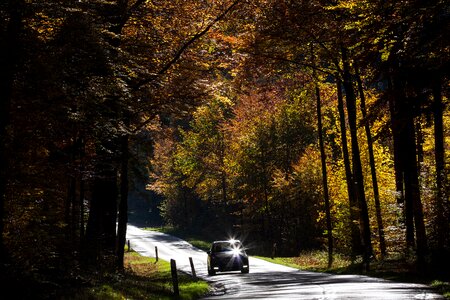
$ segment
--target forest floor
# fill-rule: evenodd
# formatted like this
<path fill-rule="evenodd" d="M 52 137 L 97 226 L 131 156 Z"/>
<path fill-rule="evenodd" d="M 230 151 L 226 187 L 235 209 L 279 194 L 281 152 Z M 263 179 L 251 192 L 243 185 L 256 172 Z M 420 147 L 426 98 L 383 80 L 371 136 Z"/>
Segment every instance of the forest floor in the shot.
<path fill-rule="evenodd" d="M 38 276 L 14 275 L 0 274 L 1 281 L 4 285 L 2 289 L 2 295 L 9 295 L 7 299 L 34 299 L 45 300 L 50 299 L 73 300 L 98 299 L 133 299 L 137 300 L 144 299 L 170 299 L 185 300 L 198 299 L 210 292 L 210 287 L 206 281 L 194 278 L 187 274 L 178 272 L 179 296 L 174 295 L 170 263 L 160 259 L 156 263 L 154 258 L 144 257 L 133 251 L 125 253 L 124 262 L 125 268 L 124 272 L 102 272 L 95 270 L 80 272 L 77 276 L 68 278 L 53 278 Z"/>
<path fill-rule="evenodd" d="M 190 275 L 178 272 L 179 292 L 179 296 L 174 295 L 171 273 L 170 263 L 160 259 L 156 263 L 154 258 L 144 257 L 135 252 L 126 252 L 124 261 L 125 267 L 125 273 L 115 274 L 103 277 L 96 281 L 92 286 L 80 288 L 68 293 L 59 299 L 77 300 L 75 299 L 171 299 L 197 299 L 205 295 L 209 292 L 209 286 L 207 282 L 199 279 L 194 279 Z"/>

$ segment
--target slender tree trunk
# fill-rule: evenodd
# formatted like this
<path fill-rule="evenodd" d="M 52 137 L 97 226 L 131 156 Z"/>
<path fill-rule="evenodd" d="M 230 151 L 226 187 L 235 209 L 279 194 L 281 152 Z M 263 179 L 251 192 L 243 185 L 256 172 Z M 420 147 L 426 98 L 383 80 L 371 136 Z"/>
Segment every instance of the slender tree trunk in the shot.
<path fill-rule="evenodd" d="M 270 207 L 268 199 L 269 195 L 268 186 L 267 153 L 266 151 L 267 145 L 261 145 L 261 160 L 263 177 L 262 178 L 262 182 L 263 196 L 265 216 L 264 232 L 268 243 L 268 248 L 270 252 L 273 244 L 272 225 L 271 218 Z"/>
<path fill-rule="evenodd" d="M 122 137 L 121 146 L 121 161 L 120 184 L 120 198 L 119 207 L 117 240 L 117 255 L 118 269 L 123 271 L 124 267 L 124 249 L 126 242 L 126 237 L 128 218 L 128 196 L 129 188 L 128 171 L 129 149 L 129 137 L 127 134 Z"/>
<path fill-rule="evenodd" d="M 435 149 L 436 181 L 436 198 L 435 203 L 437 215 L 436 228 L 438 243 L 438 260 L 444 256 L 446 246 L 449 242 L 449 208 L 448 194 L 446 192 L 447 180 L 447 176 L 445 168 L 444 127 L 443 124 L 443 107 L 441 91 L 441 83 L 439 82 L 433 87 L 434 109 L 434 127 Z"/>
<path fill-rule="evenodd" d="M 85 169 L 83 160 L 85 155 L 85 145 L 84 138 L 80 137 L 80 175 L 79 198 L 79 245 L 80 261 L 83 257 L 81 256 L 83 255 L 85 238 L 85 217 L 84 213 L 85 205 L 84 201 L 85 199 L 85 184 L 84 173 Z"/>
<path fill-rule="evenodd" d="M 355 192 L 353 176 L 351 169 L 350 158 L 348 150 L 347 133 L 346 126 L 346 122 L 343 99 L 342 92 L 342 87 L 341 82 L 338 78 L 337 83 L 337 88 L 338 108 L 340 121 L 341 137 L 342 148 L 344 163 L 346 178 L 348 195 L 349 199 L 350 217 L 349 224 L 350 224 L 352 247 L 352 260 L 355 260 L 357 255 L 361 255 L 362 251 L 361 237 L 359 229 L 357 225 L 359 221 L 359 210 Z"/>
<path fill-rule="evenodd" d="M 327 237 L 328 243 L 328 268 L 331 268 L 333 261 L 333 239 L 332 230 L 331 211 L 329 197 L 328 185 L 327 178 L 327 174 L 326 157 L 323 138 L 322 120 L 321 105 L 321 100 L 319 87 L 316 85 L 315 89 L 316 97 L 317 114 L 318 122 L 318 130 L 319 144 L 321 156 L 322 175 L 324 195 L 326 218 Z"/>
<path fill-rule="evenodd" d="M 74 231 L 75 225 L 73 222 L 73 213 L 75 209 L 74 202 L 75 204 L 76 198 L 76 178 L 74 175 L 70 175 L 68 181 L 68 186 L 67 197 L 65 205 L 65 211 L 66 233 L 66 239 L 69 241 L 73 242 L 75 236 L 73 235 Z"/>
<path fill-rule="evenodd" d="M 420 120 L 419 120 L 415 122 L 416 141 L 417 155 L 417 171 L 419 175 L 421 172 L 421 166 L 423 162 L 424 158 L 424 152 L 423 145 L 424 141 L 421 123 L 420 124 Z"/>
<path fill-rule="evenodd" d="M 357 79 L 358 87 L 360 98 L 361 103 L 360 103 L 363 120 L 367 138 L 369 157 L 373 189 L 377 223 L 381 257 L 384 258 L 386 254 L 386 246 L 385 239 L 384 228 L 381 211 L 381 207 L 379 193 L 378 182 L 376 172 L 375 160 L 374 156 L 372 136 L 371 135 L 369 123 L 367 120 L 367 116 L 365 96 L 363 87 L 360 75 L 357 73 Z"/>
<path fill-rule="evenodd" d="M 352 158 L 354 179 L 355 189 L 359 205 L 360 213 L 360 224 L 362 232 L 362 236 L 364 251 L 363 259 L 366 270 L 369 269 L 370 258 L 372 254 L 371 236 L 369 219 L 367 203 L 365 197 L 364 185 L 360 153 L 358 142 L 356 115 L 356 99 L 351 77 L 349 60 L 348 59 L 346 50 L 343 46 L 342 50 L 343 72 L 343 83 L 346 94 L 347 109 L 349 124 L 351 140 Z"/>
<path fill-rule="evenodd" d="M 227 190 L 227 175 L 225 169 L 225 139 L 223 133 L 221 133 L 220 136 L 220 155 L 221 175 L 221 179 L 222 199 L 223 203 L 227 203 L 228 199 Z"/>
<path fill-rule="evenodd" d="M 80 226 L 80 212 L 79 212 L 81 208 L 79 200 L 80 188 L 82 178 L 82 174 L 79 169 L 81 169 L 79 164 L 75 165 L 76 162 L 74 160 L 74 169 L 77 169 L 76 173 L 74 176 L 74 193 L 72 198 L 71 211 L 71 229 L 72 227 L 71 235 L 73 244 L 75 249 L 78 242 L 81 237 Z M 77 133 L 77 137 L 76 139 L 74 152 L 76 160 L 81 161 L 82 157 L 82 138 L 80 137 L 80 133 Z"/>
<path fill-rule="evenodd" d="M 66 232 L 66 240 L 74 243 L 74 239 L 75 237 L 74 233 L 75 225 L 73 215 L 74 217 L 75 204 L 76 200 L 77 184 L 77 180 L 76 175 L 74 171 L 75 167 L 71 167 L 71 170 L 69 170 L 68 179 L 67 189 L 67 193 L 64 205 L 64 214 L 66 226 L 65 230 Z M 70 148 L 69 162 L 69 166 L 73 166 L 78 154 L 78 139 L 75 134 L 72 144 Z M 74 131 L 72 127 L 72 133 Z"/>

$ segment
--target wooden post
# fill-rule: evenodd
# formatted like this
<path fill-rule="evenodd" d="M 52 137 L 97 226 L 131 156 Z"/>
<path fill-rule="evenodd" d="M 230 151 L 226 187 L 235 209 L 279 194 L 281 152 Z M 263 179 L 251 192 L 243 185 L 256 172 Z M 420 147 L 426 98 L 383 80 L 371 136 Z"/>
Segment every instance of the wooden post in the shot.
<path fill-rule="evenodd" d="M 158 262 L 158 249 L 156 245 L 155 247 L 155 254 L 156 262 Z"/>
<path fill-rule="evenodd" d="M 192 257 L 189 257 L 190 264 L 192 272 L 192 275 L 194 279 L 198 278 L 196 276 L 196 272 L 194 266 Z"/>
<path fill-rule="evenodd" d="M 130 240 L 128 240 L 128 252 L 132 251 L 131 250 L 131 247 Z"/>
<path fill-rule="evenodd" d="M 170 262 L 171 266 L 171 271 L 173 286 L 174 294 L 175 296 L 179 296 L 179 292 L 178 279 L 176 267 L 176 261 L 172 259 L 171 260 Z"/>

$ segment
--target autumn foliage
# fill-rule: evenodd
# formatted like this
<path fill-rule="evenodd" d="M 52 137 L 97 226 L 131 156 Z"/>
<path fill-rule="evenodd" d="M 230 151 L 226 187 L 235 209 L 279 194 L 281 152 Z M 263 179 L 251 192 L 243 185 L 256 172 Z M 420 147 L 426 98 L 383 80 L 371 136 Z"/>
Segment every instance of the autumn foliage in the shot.
<path fill-rule="evenodd" d="M 196 231 L 207 230 L 219 238 L 232 234 L 247 239 L 254 253 L 272 254 L 276 243 L 277 255 L 295 256 L 303 250 L 328 249 L 330 265 L 334 253 L 348 254 L 355 263 L 362 261 L 368 270 L 371 260 L 397 256 L 414 262 L 418 270 L 448 271 L 448 256 L 450 251 L 449 152 L 449 4 L 445 1 L 286 1 L 282 0 L 160 1 L 125 0 L 109 1 L 34 1 L 10 0 L 0 3 L 0 169 L 0 251 L 2 274 L 15 269 L 17 275 L 46 281 L 46 277 L 71 280 L 81 271 L 99 267 L 108 270 L 123 269 L 123 255 L 130 202 L 147 201 L 158 207 L 166 223 Z"/>

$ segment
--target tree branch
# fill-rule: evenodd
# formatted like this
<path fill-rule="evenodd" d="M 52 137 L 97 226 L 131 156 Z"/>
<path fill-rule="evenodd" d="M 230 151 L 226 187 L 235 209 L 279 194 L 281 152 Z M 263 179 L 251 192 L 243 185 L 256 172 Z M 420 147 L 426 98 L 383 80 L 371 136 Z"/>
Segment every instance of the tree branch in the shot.
<path fill-rule="evenodd" d="M 165 64 L 157 73 L 153 74 L 137 83 L 133 88 L 133 90 L 137 90 L 148 83 L 156 79 L 160 75 L 164 74 L 168 70 L 179 60 L 181 56 L 187 49 L 191 45 L 196 41 L 206 34 L 211 28 L 214 25 L 224 18 L 237 4 L 243 0 L 236 0 L 224 11 L 219 15 L 207 26 L 201 31 L 197 33 L 191 38 L 183 44 L 175 54 L 172 59 Z"/>

